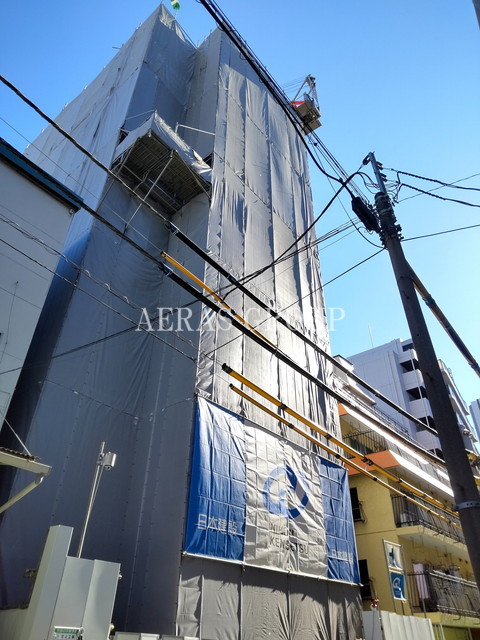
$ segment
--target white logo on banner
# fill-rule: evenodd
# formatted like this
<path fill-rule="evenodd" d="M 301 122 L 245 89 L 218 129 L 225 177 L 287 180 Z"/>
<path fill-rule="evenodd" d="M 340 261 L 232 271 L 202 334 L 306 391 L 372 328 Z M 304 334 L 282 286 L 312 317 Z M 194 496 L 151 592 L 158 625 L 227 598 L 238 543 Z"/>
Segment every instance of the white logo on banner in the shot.
<path fill-rule="evenodd" d="M 244 561 L 254 564 L 323 576 L 327 576 L 327 562 L 323 509 L 317 458 L 300 448 L 260 429 L 252 427 L 245 423 L 247 499 Z"/>
<path fill-rule="evenodd" d="M 297 518 L 308 503 L 308 484 L 303 475 L 295 472 L 289 465 L 276 467 L 272 472 L 265 483 L 263 490 L 263 500 L 265 508 L 271 513 L 277 515 L 281 515 L 286 518 Z M 290 507 L 291 499 L 292 494 L 297 496 L 296 506 Z M 271 491 L 275 485 L 278 485 L 277 492 Z M 286 482 L 287 490 L 283 488 Z M 278 492 L 278 496 L 274 495 Z"/>

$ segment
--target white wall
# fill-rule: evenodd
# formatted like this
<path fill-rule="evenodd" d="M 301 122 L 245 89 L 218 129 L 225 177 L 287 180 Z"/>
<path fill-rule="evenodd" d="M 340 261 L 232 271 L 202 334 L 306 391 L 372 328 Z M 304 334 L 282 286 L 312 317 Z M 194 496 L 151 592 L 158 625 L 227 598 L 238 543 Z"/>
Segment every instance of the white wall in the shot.
<path fill-rule="evenodd" d="M 43 305 L 50 285 L 58 258 L 56 254 L 32 238 L 38 238 L 57 251 L 61 251 L 72 216 L 68 206 L 4 162 L 0 162 L 0 182 L 2 186 L 2 198 L 0 205 L 0 372 L 8 372 L 0 376 L 0 425 L 2 424 L 22 367 Z"/>

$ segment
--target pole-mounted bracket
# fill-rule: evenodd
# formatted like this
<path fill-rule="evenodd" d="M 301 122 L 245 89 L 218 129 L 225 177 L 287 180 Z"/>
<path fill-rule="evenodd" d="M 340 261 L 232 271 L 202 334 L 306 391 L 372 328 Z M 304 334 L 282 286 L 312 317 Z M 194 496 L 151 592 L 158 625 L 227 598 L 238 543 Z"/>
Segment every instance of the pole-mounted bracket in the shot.
<path fill-rule="evenodd" d="M 480 500 L 472 501 L 466 501 L 454 506 L 453 509 L 455 511 L 459 511 L 465 509 L 476 508 L 480 508 Z"/>

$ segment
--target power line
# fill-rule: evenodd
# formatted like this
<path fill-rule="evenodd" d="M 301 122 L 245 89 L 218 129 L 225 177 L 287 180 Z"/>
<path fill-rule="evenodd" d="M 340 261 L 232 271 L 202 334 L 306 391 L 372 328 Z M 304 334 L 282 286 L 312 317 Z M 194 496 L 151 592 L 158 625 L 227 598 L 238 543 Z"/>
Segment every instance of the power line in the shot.
<path fill-rule="evenodd" d="M 80 186 L 85 191 L 93 197 L 97 197 L 97 195 L 87 188 L 84 184 L 74 177 L 40 148 L 34 144 L 35 143 L 25 136 L 10 123 L 0 116 L 0 119 L 25 140 L 28 144 L 32 146 L 50 162 L 66 175 L 66 177 L 72 180 Z M 160 253 L 162 249 L 152 241 L 149 237 L 145 235 L 131 223 L 129 223 L 128 228 L 134 232 Z M 119 212 L 114 209 L 111 205 L 107 205 L 102 202 L 106 195 L 104 194 L 101 201 L 103 206 L 115 216 L 119 219 L 122 224 L 126 224 L 126 221 Z M 92 215 L 92 212 L 83 203 L 83 208 Z M 138 194 L 135 194 L 139 200 L 143 202 L 141 198 Z M 161 218 L 161 212 L 156 212 L 160 216 Z M 134 174 L 137 178 L 139 177 Z"/>
<path fill-rule="evenodd" d="M 447 230 L 439 232 L 428 234 L 407 238 L 403 239 L 402 242 L 419 239 L 432 237 L 435 236 L 447 234 L 459 231 L 471 229 L 480 227 L 480 224 L 473 225 L 452 229 Z"/>
<path fill-rule="evenodd" d="M 134 323 L 134 326 L 112 333 L 97 339 L 51 356 L 48 360 L 34 362 L 29 365 L 24 365 L 0 372 L 0 375 L 6 374 L 24 369 L 28 369 L 36 367 L 57 358 L 72 354 L 89 347 L 102 343 L 130 332 L 136 330 L 138 325 Z M 59 256 L 67 261 L 78 270 L 93 280 L 92 274 L 69 259 L 64 254 L 58 253 Z M 180 309 L 189 307 L 199 302 L 198 298 L 177 308 L 173 309 L 172 314 Z M 117 295 L 107 283 L 102 283 L 98 280 L 94 279 L 96 283 L 106 287 L 111 294 Z M 322 250 L 327 248 L 340 241 L 347 236 L 343 236 L 326 246 L 322 248 Z M 121 300 L 130 304 L 127 298 L 118 293 Z M 159 320 L 159 316 L 153 316 L 150 322 L 155 322 Z M 78 288 L 76 283 L 63 279 L 73 286 Z M 205 356 L 210 357 L 206 352 L 202 352 Z M 7 289 L 3 289 L 8 293 L 10 293 Z M 26 302 L 30 301 L 20 298 Z M 43 244 L 43 240 L 38 239 Z M 173 333 L 178 336 L 178 332 Z M 48 248 L 55 251 L 52 247 Z M 5 209 L 9 209 L 1 205 Z M 83 292 L 83 289 L 78 289 Z"/>
<path fill-rule="evenodd" d="M 352 218 L 349 213 L 347 209 L 339 197 L 339 202 L 345 213 L 348 219 L 354 228 L 357 233 L 366 241 L 373 246 L 377 248 L 381 248 L 381 245 L 378 245 L 365 236 L 360 230 L 356 223 Z M 362 177 L 368 175 L 358 169 L 356 174 L 360 175 L 364 181 L 366 179 Z M 357 190 L 357 192 L 364 201 L 365 199 L 364 195 L 361 192 Z M 327 178 L 332 189 L 334 188 L 329 179 Z M 363 165 L 363 162 L 360 167 L 360 169 Z"/>
<path fill-rule="evenodd" d="M 196 359 L 160 337 L 157 333 L 146 330 L 127 316 L 88 291 L 81 288 L 78 284 L 59 274 L 42 263 L 0 237 L 0 242 L 17 252 L 23 256 L 88 296 L 129 322 L 135 327 L 153 336 L 176 351 L 195 363 Z M 122 331 L 84 345 L 70 349 L 49 359 L 73 353 L 88 346 L 93 345 L 126 332 L 126 329 Z M 107 284 L 107 290 L 113 295 L 119 298 L 133 308 L 133 304 L 124 297 L 116 293 Z M 87 271 L 82 269 L 76 265 L 65 256 L 57 252 L 59 256 L 65 259 L 81 271 L 88 277 L 92 278 L 91 274 Z M 0 376 L 21 369 L 24 367 L 18 367 L 4 371 L 0 371 Z M 186 340 L 180 336 L 175 331 L 175 335 L 184 341 Z M 38 362 L 31 366 L 38 366 Z M 128 330 L 134 329 L 131 326 Z M 190 342 L 188 346 L 193 346 Z"/>
<path fill-rule="evenodd" d="M 59 252 L 48 246 L 45 242 L 40 239 L 33 236 L 28 232 L 24 231 L 17 223 L 6 221 L 12 226 L 22 232 L 28 237 L 33 240 L 34 240 L 44 246 L 44 248 L 50 249 L 54 253 L 62 257 L 66 260 L 81 272 L 88 276 L 88 277 L 92 279 L 98 284 L 107 289 L 110 293 L 119 298 L 123 302 L 127 302 L 131 307 L 135 306 L 128 299 L 127 297 L 119 294 L 112 290 L 111 286 L 107 283 L 102 282 L 95 278 L 89 271 L 82 268 L 77 265 L 70 260 L 65 256 Z M 168 276 L 175 280 L 179 284 L 184 288 L 188 290 L 188 286 L 184 286 L 184 281 L 175 276 L 164 267 L 163 271 Z M 132 323 L 132 320 L 119 312 L 109 305 L 107 305 L 94 296 L 90 294 L 93 298 L 111 310 L 120 315 Z M 374 256 L 370 256 L 370 257 L 365 259 L 356 265 L 348 269 L 345 273 L 347 273 L 355 268 L 361 264 L 362 264 Z M 196 297 L 203 298 L 203 295 L 199 297 L 197 292 L 194 288 L 189 292 Z M 202 351 L 203 354 L 207 357 L 209 357 L 215 361 L 215 358 L 211 358 L 211 354 L 207 354 Z M 212 308 L 217 312 L 219 312 L 218 307 L 209 305 Z M 188 342 L 189 346 L 193 346 L 191 342 L 186 340 L 182 338 L 184 342 Z M 344 274 L 340 274 L 326 284 L 338 278 Z M 85 291 L 76 284 L 75 286 L 80 290 Z M 188 354 L 186 354 L 180 350 L 179 350 L 181 354 L 188 356 Z M 65 278 L 62 278 L 71 284 L 73 284 Z M 171 344 L 165 341 L 161 341 L 167 344 Z M 290 366 L 294 366 L 295 363 L 292 360 L 293 364 Z M 136 309 L 142 309 L 144 308 L 138 307 Z M 340 366 L 337 364 L 335 360 L 336 366 Z M 38 263 L 38 261 L 34 260 L 33 261 Z M 24 252 L 18 251 L 22 254 Z M 156 339 L 159 337 L 155 335 Z M 196 360 L 191 358 L 194 362 Z M 50 270 L 52 273 L 54 271 Z M 317 350 L 322 351 L 317 348 Z M 43 264 L 44 268 L 47 268 L 44 266 Z M 250 335 L 249 333 L 246 335 Z M 171 346 L 174 348 L 172 344 Z M 314 344 L 312 343 L 314 347 Z M 306 297 L 308 296 L 303 296 Z M 182 336 L 177 336 L 180 337 Z M 377 394 L 378 396 L 378 391 Z"/>
<path fill-rule="evenodd" d="M 82 188 L 93 196 L 97 195 L 95 194 L 87 188 L 79 180 L 75 178 L 41 149 L 37 146 L 10 123 L 0 116 L 0 119 L 32 146 L 48 160 L 64 173 L 68 177 L 76 182 Z M 302 251 L 331 237 L 340 230 L 340 226 L 327 234 L 305 245 L 297 251 L 295 251 L 288 255 L 281 258 L 277 258 L 276 261 L 281 262 L 295 256 Z M 129 228 L 134 231 L 143 239 L 160 253 L 161 252 L 161 248 L 153 242 L 150 238 L 146 236 L 130 223 Z M 124 218 L 110 205 L 103 205 L 123 223 L 125 223 Z M 185 308 L 197 303 L 199 300 L 194 300 L 178 308 Z M 216 292 L 219 294 L 223 292 L 226 287 L 222 287 Z"/>
<path fill-rule="evenodd" d="M 37 146 L 30 139 L 25 136 L 9 122 L 0 116 L 1 120 L 46 158 L 50 162 L 63 172 L 68 177 L 73 180 L 89 194 L 95 196 L 93 192 L 86 188 L 85 185 L 75 178 L 41 149 Z M 350 223 L 345 223 L 344 228 L 338 227 L 311 242 L 306 244 L 302 247 L 288 255 L 275 259 L 276 264 L 277 264 L 294 257 L 301 252 L 315 246 L 320 243 L 338 233 L 351 226 L 355 226 L 354 222 L 350 219 Z M 161 252 L 161 248 L 157 245 L 148 237 L 143 234 L 135 227 L 130 222 L 129 228 L 137 234 L 154 248 Z M 125 221 L 121 214 L 114 209 L 111 205 L 103 205 L 124 223 Z M 226 287 L 218 289 L 217 293 L 222 293 Z M 346 209 L 340 199 L 341 206 Z M 194 300 L 191 304 L 195 304 L 198 300 Z M 317 216 L 317 221 L 321 217 Z M 241 183 L 245 184 L 244 179 Z M 330 184 L 332 182 L 327 178 Z M 191 305 L 183 305 L 183 307 Z"/>
<path fill-rule="evenodd" d="M 393 403 L 336 361 L 330 355 L 288 322 L 260 298 L 250 291 L 226 269 L 178 228 L 169 221 L 166 217 L 132 189 L 117 175 L 102 163 L 53 120 L 43 113 L 41 109 L 25 96 L 1 75 L 0 80 L 9 87 L 67 139 L 111 177 L 122 185 L 126 191 L 136 198 L 161 219 L 168 231 L 176 235 L 179 240 L 190 248 L 206 262 L 213 267 L 233 285 L 253 300 L 264 310 L 308 345 L 312 347 L 326 359 L 345 372 L 388 404 Z M 127 236 L 92 208 L 84 203 L 83 208 L 95 218 L 100 221 L 115 234 L 123 239 L 149 260 L 153 262 L 160 268 L 162 272 L 208 306 L 222 315 L 228 315 L 225 311 L 219 310 L 209 297 L 199 293 L 175 274 L 162 262 L 153 256 L 137 243 Z M 293 361 L 291 366 L 305 376 L 316 380 L 317 385 L 328 388 L 311 374 L 307 373 Z M 241 327 L 241 331 L 245 333 L 245 327 L 234 318 L 229 318 L 233 325 Z M 263 344 L 263 340 L 253 334 L 252 339 Z M 319 287 L 302 298 L 308 297 L 323 287 Z M 405 410 L 395 405 L 396 410 L 406 414 Z M 408 413 L 407 417 L 415 422 L 419 421 Z M 266 342 L 265 348 L 269 347 L 270 343 Z M 329 390 L 331 395 L 337 392 Z M 275 348 L 279 355 L 279 350 Z"/>
<path fill-rule="evenodd" d="M 132 189 L 116 174 L 101 162 L 28 98 L 16 87 L 0 74 L 0 80 L 33 109 L 61 134 L 73 144 L 91 160 L 111 177 L 122 185 L 127 191 L 141 202 L 150 210 L 162 219 L 167 229 L 172 232 L 184 243 L 229 280 L 231 284 L 238 288 L 247 295 L 252 295 L 243 285 L 242 281 L 235 278 L 206 252 L 176 227 L 162 214 L 143 198 L 142 198 Z M 113 231 L 123 237 L 128 237 L 119 233 L 117 229 L 91 208 L 84 204 L 83 208 L 92 215 L 106 224 Z M 351 193 L 347 185 L 354 174 L 344 181 L 335 179 L 341 183 L 341 187 L 317 218 L 317 221 L 331 204 L 344 187 Z M 152 258 L 150 254 L 134 242 L 137 248 L 147 257 Z M 299 132 L 300 137 L 304 143 L 307 150 L 313 159 L 313 154 L 304 141 L 301 132 Z M 324 174 L 328 176 L 320 163 L 316 162 Z M 292 123 L 298 132 L 298 125 L 293 119 Z M 341 166 L 337 163 L 342 172 L 346 175 Z M 287 108 L 285 112 L 292 116 Z M 289 249 L 296 244 L 303 234 Z M 318 139 L 319 144 L 324 144 Z M 260 76 L 260 70 L 257 70 Z"/>
<path fill-rule="evenodd" d="M 214 0 L 198 0 L 213 18 L 217 24 L 227 35 L 253 69 L 260 80 L 267 88 L 284 112 L 299 135 L 300 140 L 314 163 L 322 174 L 343 185 L 348 175 L 338 161 L 328 149 L 315 131 L 310 130 L 307 136 L 304 130 L 304 126 L 286 94 L 271 75 L 217 4 Z M 333 176 L 324 169 L 312 152 L 309 145 L 318 146 L 330 166 L 340 177 Z M 346 186 L 347 190 L 353 198 L 352 190 L 365 201 L 365 197 L 353 182 L 350 187 Z"/>
<path fill-rule="evenodd" d="M 292 257 L 296 257 L 300 255 L 300 253 L 315 249 L 321 243 L 349 229 L 353 226 L 349 223 L 345 223 L 345 224 L 304 246 L 300 249 L 286 256 L 279 260 L 276 266 L 287 261 Z M 271 280 L 275 277 L 278 277 L 293 267 L 289 266 L 282 271 L 277 272 L 260 281 L 257 286 L 263 285 Z M 355 232 L 355 230 L 352 230 L 327 245 L 323 246 L 318 249 L 319 252 L 324 250 L 337 243 Z M 297 266 L 299 265 L 311 256 L 307 255 L 297 261 Z"/>
<path fill-rule="evenodd" d="M 172 225 L 166 223 L 166 219 L 162 214 L 143 199 L 134 191 L 128 187 L 124 181 L 96 159 L 73 138 L 62 129 L 27 98 L 23 94 L 4 78 L 0 75 L 0 80 L 15 92 L 21 99 L 25 101 L 41 115 L 63 135 L 83 152 L 100 167 L 104 170 L 126 188 L 139 200 L 163 220 L 167 229 L 171 230 Z M 336 194 L 326 206 L 306 231 L 300 236 L 277 258 L 270 264 L 261 269 L 255 274 L 249 274 L 235 281 L 239 283 L 247 282 L 270 268 L 279 261 L 282 261 L 284 254 L 294 246 L 309 232 L 335 200 Z M 54 164 L 69 177 L 71 177 L 69 173 L 40 149 L 8 122 L 2 118 L 0 118 L 10 127 L 30 144 L 31 144 L 50 161 Z M 154 248 L 161 252 L 161 249 L 151 240 L 130 224 L 129 227 Z M 125 221 L 121 215 L 110 206 L 106 207 L 124 223 Z M 346 177 L 345 184 L 342 185 L 337 194 L 345 187 L 355 174 Z M 235 288 L 235 284 L 231 289 L 223 295 L 228 295 Z M 84 204 L 83 208 L 92 214 L 92 211 Z M 72 178 L 83 188 L 85 188 L 83 184 L 76 179 Z M 226 287 L 221 287 L 217 293 L 222 293 Z M 87 189 L 85 190 L 92 195 L 96 195 Z M 291 257 L 295 256 L 297 252 L 292 252 Z M 354 227 L 355 225 L 354 221 L 350 220 Z M 179 234 L 181 239 L 183 234 Z M 304 246 L 308 248 L 308 244 Z"/>
<path fill-rule="evenodd" d="M 169 277 L 181 287 L 192 295 L 199 298 L 210 309 L 221 316 L 227 318 L 233 327 L 249 338 L 282 362 L 323 391 L 346 406 L 354 409 L 363 417 L 385 431 L 392 433 L 395 437 L 406 441 L 405 436 L 401 436 L 393 429 L 384 424 L 381 420 L 367 412 L 341 393 L 330 387 L 322 380 L 310 372 L 294 360 L 252 327 L 246 325 L 244 320 L 229 307 L 227 311 L 220 308 L 215 301 L 206 296 L 173 272 L 169 272 Z M 312 343 L 312 345 L 339 369 L 346 372 L 350 377 L 359 382 L 366 388 L 392 405 L 404 415 L 415 422 L 419 422 L 423 428 L 436 433 L 434 430 L 415 418 L 383 396 L 379 392 L 359 378 L 331 356 Z M 412 441 L 407 442 L 410 447 L 419 451 L 427 458 L 437 463 L 443 463 L 438 457 Z M 183 269 L 184 273 L 188 275 L 188 271 Z M 306 342 L 312 342 L 304 338 Z"/>
<path fill-rule="evenodd" d="M 380 250 L 372 254 L 366 258 L 358 262 L 352 266 L 320 286 L 310 292 L 298 300 L 302 300 L 312 294 L 322 289 L 343 276 L 357 268 L 384 251 L 383 246 Z M 294 305 L 291 304 L 280 311 L 282 312 Z"/>
<path fill-rule="evenodd" d="M 346 188 L 347 183 L 353 178 L 355 174 L 348 177 L 346 182 L 340 187 L 322 210 L 308 227 L 295 239 L 293 243 L 276 258 L 272 261 L 260 269 L 237 280 L 243 284 L 246 284 L 266 271 L 278 264 L 278 262 L 282 260 L 291 249 L 297 245 L 299 241 L 307 235 L 330 207 L 344 188 Z M 287 257 L 293 257 L 299 250 L 293 253 Z M 224 295 L 228 295 L 235 287 L 233 287 Z"/>
<path fill-rule="evenodd" d="M 476 204 L 456 199 L 444 197 L 433 193 L 431 191 L 427 191 L 406 183 L 400 182 L 398 192 L 399 192 L 402 187 L 406 187 L 410 189 L 414 190 L 424 195 L 428 195 L 431 197 L 444 201 L 453 202 L 467 206 L 471 207 L 480 208 L 480 204 Z"/>
<path fill-rule="evenodd" d="M 322 289 L 329 284 L 350 272 L 356 268 L 360 266 L 374 257 L 383 251 L 383 248 L 377 252 L 362 260 L 343 272 L 339 274 L 327 282 L 313 290 L 301 298 L 286 306 L 279 310 L 278 313 L 283 313 L 297 303 Z M 238 335 L 233 338 L 220 346 L 219 348 L 222 348 L 230 344 L 242 336 Z M 253 326 L 255 330 L 262 325 L 270 319 L 270 317 L 268 317 Z M 337 362 L 335 362 L 335 366 L 339 366 Z"/>
<path fill-rule="evenodd" d="M 343 224 L 320 237 L 305 245 L 291 253 L 283 257 L 276 260 L 276 266 L 292 258 L 297 256 L 306 251 L 313 249 L 322 243 L 346 231 L 355 225 L 349 222 Z M 319 251 L 320 251 L 332 245 L 355 232 L 354 229 L 337 240 L 330 244 L 320 248 Z"/>
<path fill-rule="evenodd" d="M 471 178 L 480 176 L 480 173 L 473 174 L 470 176 L 451 182 L 445 182 L 440 180 L 427 177 L 392 168 L 384 169 L 386 170 L 394 172 L 398 175 L 404 175 L 431 182 L 441 185 L 443 187 L 447 187 L 464 190 L 480 192 L 480 188 L 470 187 L 461 186 L 457 184 L 459 182 L 471 179 Z M 401 182 L 399 178 L 397 182 Z"/>
<path fill-rule="evenodd" d="M 277 358 L 283 361 L 303 376 L 308 378 L 330 395 L 340 398 L 345 405 L 349 407 L 349 400 L 344 398 L 313 375 L 307 372 L 299 365 L 287 355 L 282 353 L 276 346 L 265 340 L 265 338 L 236 320 L 236 313 L 227 313 L 223 311 L 209 298 L 194 288 L 162 264 L 162 271 L 176 283 L 191 294 L 196 297 L 217 313 L 228 318 L 231 324 L 236 328 L 256 342 L 262 347 L 273 353 Z M 80 288 L 77 283 L 72 283 L 67 279 L 57 274 L 57 276 L 71 284 L 108 308 L 112 311 L 124 317 L 127 321 L 132 322 L 132 320 L 112 307 Z M 165 341 L 155 334 L 153 336 L 169 346 L 170 346 L 183 355 L 190 358 L 194 362 L 197 360 Z M 111 290 L 111 287 L 106 283 L 102 283 L 112 293 L 123 300 L 129 301 L 125 296 L 120 296 Z M 218 361 L 209 354 L 202 351 L 200 352 L 219 366 Z M 2 240 L 6 244 L 26 257 L 30 257 L 23 252 Z M 53 274 L 54 272 L 31 257 L 30 259 L 34 262 L 45 268 Z M 85 270 L 87 276 L 92 277 L 90 273 Z M 336 366 L 343 367 L 335 361 Z M 36 240 L 45 245 L 40 239 Z M 19 226 L 15 222 L 13 226 Z M 349 374 L 355 378 L 353 374 Z M 317 350 L 321 351 L 318 347 Z"/>

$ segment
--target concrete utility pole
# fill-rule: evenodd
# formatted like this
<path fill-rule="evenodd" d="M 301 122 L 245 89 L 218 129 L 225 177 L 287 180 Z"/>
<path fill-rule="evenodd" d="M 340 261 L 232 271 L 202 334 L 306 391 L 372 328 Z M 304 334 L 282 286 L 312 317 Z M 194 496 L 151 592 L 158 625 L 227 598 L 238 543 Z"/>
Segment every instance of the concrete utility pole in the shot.
<path fill-rule="evenodd" d="M 373 153 L 366 156 L 372 164 L 380 192 L 376 194 L 375 201 L 380 224 L 380 234 L 384 247 L 388 250 L 414 345 L 423 377 L 449 476 L 467 547 L 477 584 L 480 588 L 480 496 L 467 455 L 457 421 L 440 368 L 416 292 L 411 270 L 404 254 L 400 239 L 401 228 L 396 222 L 392 205 L 384 184 L 384 177 Z"/>
<path fill-rule="evenodd" d="M 473 4 L 476 12 L 478 22 L 480 27 L 480 0 L 473 0 Z"/>

